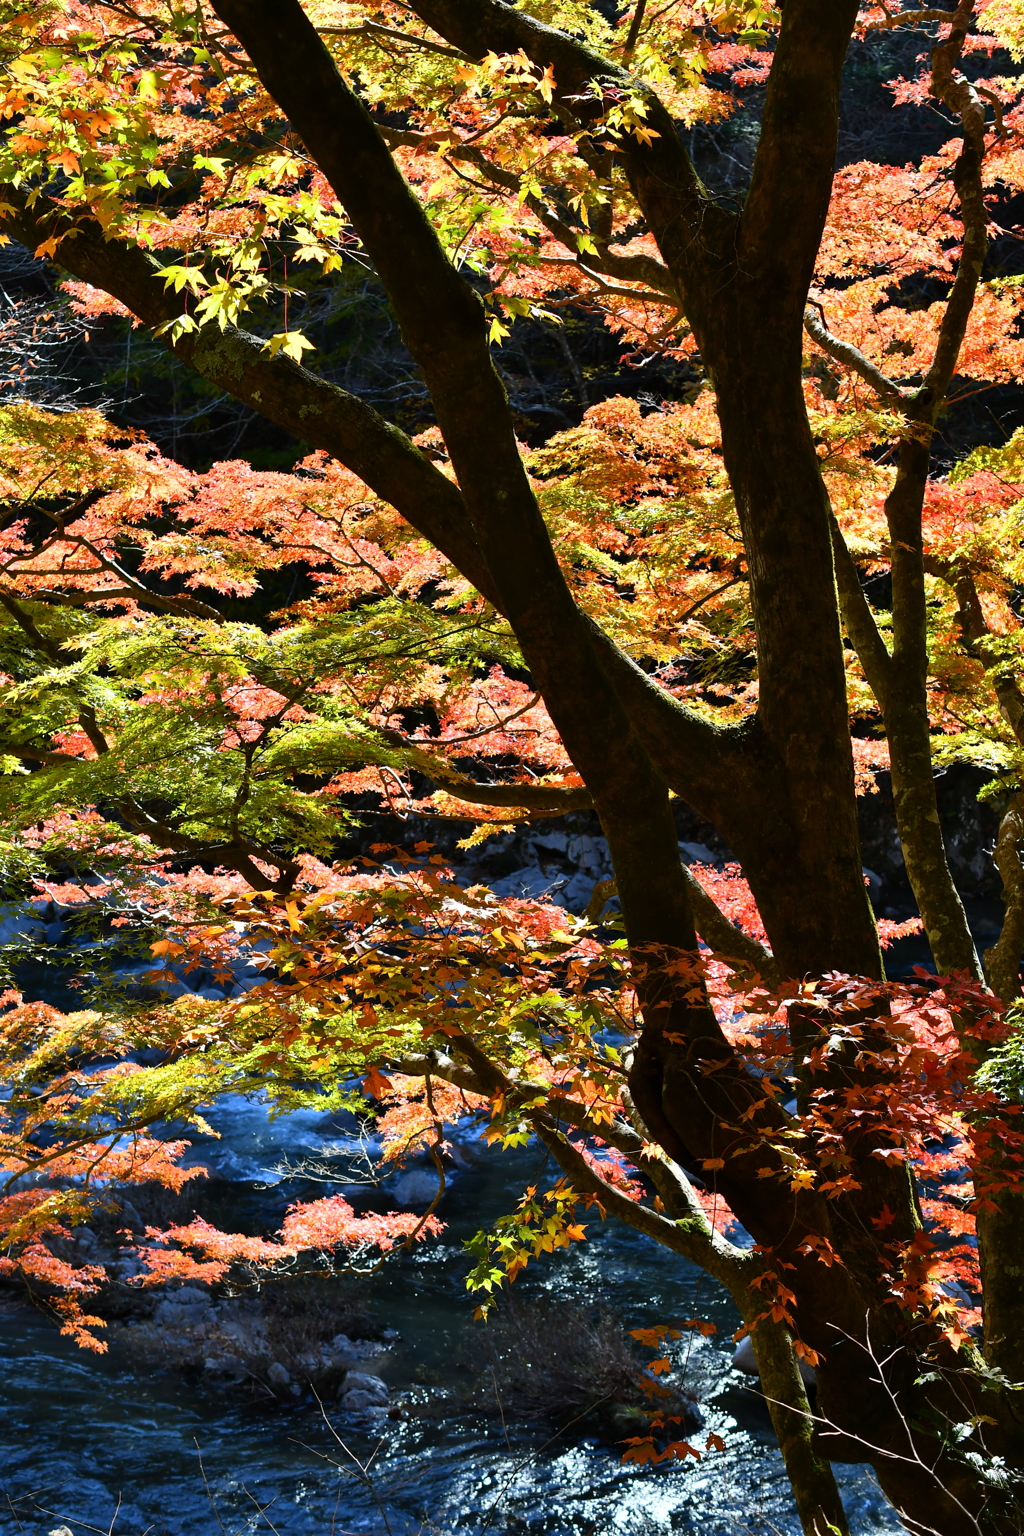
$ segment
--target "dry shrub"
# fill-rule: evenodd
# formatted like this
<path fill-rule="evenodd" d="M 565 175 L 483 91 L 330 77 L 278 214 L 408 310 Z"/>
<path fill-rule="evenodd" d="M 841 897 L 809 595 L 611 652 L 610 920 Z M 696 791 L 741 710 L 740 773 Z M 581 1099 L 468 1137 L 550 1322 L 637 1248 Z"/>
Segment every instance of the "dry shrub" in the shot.
<path fill-rule="evenodd" d="M 487 1336 L 492 1376 L 477 1389 L 481 1408 L 498 1400 L 503 1413 L 517 1417 L 563 1417 L 609 1401 L 647 1407 L 651 1401 L 641 1384 L 644 1362 L 621 1322 L 608 1312 L 545 1299 L 541 1301 L 509 1301 L 488 1323 Z"/>
<path fill-rule="evenodd" d="M 326 1273 L 322 1276 L 300 1277 L 275 1281 L 262 1287 L 260 1297 L 264 1330 L 273 1358 L 286 1363 L 316 1352 L 341 1333 L 352 1339 L 372 1339 L 378 1331 L 367 1312 L 361 1290 Z"/>

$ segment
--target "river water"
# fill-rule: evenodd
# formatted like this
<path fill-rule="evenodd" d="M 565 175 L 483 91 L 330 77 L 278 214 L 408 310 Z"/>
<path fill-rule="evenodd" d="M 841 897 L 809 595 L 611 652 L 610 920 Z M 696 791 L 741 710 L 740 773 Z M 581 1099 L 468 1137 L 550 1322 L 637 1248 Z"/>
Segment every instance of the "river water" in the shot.
<path fill-rule="evenodd" d="M 439 1212 L 448 1224 L 442 1239 L 397 1254 L 366 1283 L 367 1304 L 377 1323 L 400 1334 L 387 1356 L 366 1367 L 386 1377 L 396 1402 L 405 1394 L 413 1408 L 406 1419 L 351 1418 L 307 1395 L 294 1404 L 255 1405 L 160 1370 L 156 1360 L 141 1370 L 115 1345 L 106 1357 L 84 1354 L 36 1312 L 13 1304 L 0 1313 L 0 1484 L 0 1536 L 102 1532 L 122 1536 L 225 1536 L 278 1531 L 283 1536 L 413 1536 L 418 1533 L 512 1536 L 661 1536 L 672 1531 L 703 1536 L 794 1536 L 799 1527 L 765 1410 L 729 1361 L 737 1318 L 726 1295 L 687 1262 L 617 1224 L 588 1220 L 586 1242 L 531 1267 L 515 1286 L 526 1297 L 605 1305 L 634 1327 L 705 1315 L 719 1326 L 714 1340 L 687 1337 L 686 1379 L 701 1400 L 707 1429 L 692 1438 L 702 1448 L 709 1429 L 723 1436 L 726 1451 L 652 1469 L 622 1465 L 619 1449 L 543 1423 L 503 1423 L 498 1413 L 468 1412 L 458 1393 L 482 1362 L 485 1324 L 473 1323 L 463 1240 L 514 1204 L 525 1182 L 543 1185 L 552 1172 L 535 1147 L 504 1155 L 468 1138 Z M 305 1189 L 276 1172 L 283 1157 L 352 1151 L 308 1111 L 271 1121 L 260 1103 L 233 1099 L 216 1107 L 211 1117 L 223 1138 L 195 1147 L 194 1157 L 211 1165 L 226 1203 L 271 1216 Z M 854 1532 L 859 1536 L 902 1529 L 865 1467 L 837 1467 Z"/>

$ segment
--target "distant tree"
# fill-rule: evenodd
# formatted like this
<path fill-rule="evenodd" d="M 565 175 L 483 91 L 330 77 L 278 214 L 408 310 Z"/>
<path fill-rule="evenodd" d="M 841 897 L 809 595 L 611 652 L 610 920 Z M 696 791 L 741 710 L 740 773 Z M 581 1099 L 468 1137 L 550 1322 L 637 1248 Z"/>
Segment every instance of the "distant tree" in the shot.
<path fill-rule="evenodd" d="M 7 112 L 2 228 L 73 275 L 80 310 L 136 316 L 186 365 L 318 450 L 290 479 L 225 465 L 196 480 L 139 444 L 121 448 L 95 416 L 69 431 L 39 413 L 6 418 L 10 508 L 3 580 L 9 814 L 53 862 L 85 872 L 61 898 L 95 907 L 95 878 L 152 941 L 155 868 L 169 887 L 158 952 L 178 959 L 270 938 L 279 973 L 252 1003 L 150 1009 L 122 1039 L 174 1041 L 174 1067 L 113 1072 L 103 1100 L 123 1135 L 190 1104 L 231 1082 L 270 1081 L 283 1100 L 360 1063 L 370 1094 L 387 1095 L 389 1060 L 427 1088 L 398 1094 L 436 1129 L 435 1078 L 489 1102 L 501 1136 L 542 1135 L 569 1181 L 496 1233 L 478 1284 L 575 1235 L 578 1200 L 595 1200 L 705 1266 L 731 1289 L 750 1328 L 806 1530 L 844 1526 L 827 1459 L 870 1459 L 910 1530 L 1018 1530 L 1013 1488 L 1024 1466 L 1024 1411 L 1012 1383 L 1024 1357 L 1019 1035 L 999 1020 L 943 850 L 933 779 L 935 761 L 982 761 L 1006 807 L 998 853 L 1009 917 L 989 969 L 1002 1003 L 1017 997 L 1024 916 L 1018 497 L 1018 441 L 933 478 L 932 450 L 951 400 L 1021 375 L 1020 282 L 986 276 L 991 202 L 1021 189 L 1020 106 L 994 52 L 1024 47 L 1024 16 L 1014 0 L 898 12 L 842 0 L 628 9 L 617 21 L 582 1 L 414 0 L 410 4 L 224 0 L 198 9 L 70 3 L 3 9 Z M 437 785 L 436 813 L 488 805 L 513 818 L 593 806 L 610 846 L 629 960 L 544 907 L 513 905 L 497 924 L 479 892 L 456 911 L 438 875 L 330 871 L 342 797 L 380 779 L 407 798 L 413 771 Z M 521 450 L 492 354 L 521 316 L 557 321 L 564 306 L 603 313 L 633 364 L 658 354 L 689 358 L 707 385 L 689 404 L 607 402 L 531 458 Z M 288 295 L 304 262 L 328 277 L 350 261 L 373 265 L 430 396 L 438 425 L 415 444 L 364 402 L 303 366 L 310 341 L 288 322 L 268 339 L 238 326 L 269 294 Z M 893 85 L 898 104 L 936 99 L 953 124 L 949 144 L 914 167 L 860 163 L 835 174 L 840 70 L 854 30 L 918 27 L 931 54 L 921 78 Z M 854 773 L 884 763 L 885 737 L 903 853 L 943 991 L 887 987 L 858 847 Z M 11 1110 L 10 1170 L 23 1172 L 42 1131 L 95 1149 L 97 1107 L 65 1061 L 105 1040 L 103 1016 L 61 1022 L 30 1004 L 8 1015 L 9 1061 L 38 1101 L 24 1126 Z M 930 1174 L 956 1155 L 973 1168 L 985 1335 L 979 1348 L 934 1288 L 937 1260 L 910 1169 Z M 695 174 L 679 126 L 729 111 L 728 82 L 764 84 L 760 137 L 740 206 L 714 199 Z M 714 823 L 740 862 L 739 931 L 679 861 L 671 793 Z M 252 591 L 260 573 L 301 560 L 317 591 L 256 626 L 225 620 L 222 600 Z M 571 1140 L 565 1124 L 611 1143 L 657 1190 L 649 1204 L 635 1178 Z M 727 1243 L 705 1216 L 702 1187 L 756 1237 L 754 1254 Z M 11 1194 L 12 1243 L 59 1209 Z M 808 1413 L 792 1342 L 818 1369 L 818 1429 Z M 891 580 L 891 608 L 871 608 L 862 576 Z M 9 856 L 27 880 L 45 878 L 22 838 Z M 610 1022 L 635 1035 L 624 1056 L 598 1038 Z M 230 930 L 201 904 L 236 902 Z M 188 857 L 230 873 L 182 875 Z"/>

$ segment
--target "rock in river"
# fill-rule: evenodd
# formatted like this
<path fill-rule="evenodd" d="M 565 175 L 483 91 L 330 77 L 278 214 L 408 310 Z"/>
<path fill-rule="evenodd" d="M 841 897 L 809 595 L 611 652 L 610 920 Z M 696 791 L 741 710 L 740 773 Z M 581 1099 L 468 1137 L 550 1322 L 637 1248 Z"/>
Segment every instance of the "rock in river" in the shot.
<path fill-rule="evenodd" d="M 386 1407 L 388 1399 L 388 1390 L 384 1381 L 379 1377 L 360 1372 L 349 1371 L 341 1383 L 338 1396 L 339 1407 L 348 1412 L 378 1411 Z"/>

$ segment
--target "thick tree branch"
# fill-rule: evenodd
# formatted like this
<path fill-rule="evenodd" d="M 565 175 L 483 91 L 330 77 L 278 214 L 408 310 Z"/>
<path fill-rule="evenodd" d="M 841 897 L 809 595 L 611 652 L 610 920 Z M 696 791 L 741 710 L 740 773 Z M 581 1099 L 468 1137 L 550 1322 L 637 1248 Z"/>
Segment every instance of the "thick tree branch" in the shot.
<path fill-rule="evenodd" d="M 761 803 L 765 790 L 751 774 L 740 797 L 734 793 L 738 778 L 749 770 L 750 724 L 717 726 L 675 699 L 613 642 L 596 621 L 588 617 L 585 621 L 602 668 L 625 707 L 645 747 L 672 789 L 717 825 L 735 827 L 735 819 Z"/>
<path fill-rule="evenodd" d="M 904 404 L 915 392 L 907 392 L 887 376 L 853 344 L 842 340 L 829 331 L 822 318 L 813 306 L 807 306 L 804 316 L 804 327 L 807 333 L 823 351 L 837 361 L 851 368 L 870 384 L 881 397 L 893 404 Z"/>
<path fill-rule="evenodd" d="M 490 784 L 480 783 L 446 770 L 432 760 L 427 764 L 415 763 L 416 768 L 454 798 L 473 804 L 501 807 L 517 808 L 554 815 L 593 808 L 593 799 L 586 786 L 572 787 L 494 783 Z"/>
<path fill-rule="evenodd" d="M 863 591 L 857 566 L 835 517 L 830 513 L 837 585 L 844 628 L 857 654 L 869 685 L 884 716 L 888 700 L 892 669 L 892 659 Z"/>
<path fill-rule="evenodd" d="M 531 1119 L 536 1132 L 577 1191 L 595 1196 L 604 1208 L 623 1222 L 694 1262 L 725 1285 L 733 1293 L 744 1293 L 759 1266 L 758 1257 L 736 1247 L 712 1230 L 696 1200 L 696 1212 L 674 1220 L 662 1215 L 640 1201 L 635 1201 L 600 1177 L 578 1150 L 544 1115 L 538 1114 Z"/>
<path fill-rule="evenodd" d="M 870 23 L 864 30 L 868 31 L 893 29 L 903 25 L 919 25 L 932 22 L 951 23 L 956 15 L 956 11 L 951 9 L 931 8 L 920 8 L 903 11 L 898 11 L 889 15 L 883 20 Z"/>
<path fill-rule="evenodd" d="M 1021 996 L 1021 957 L 1024 952 L 1024 867 L 1021 860 L 1021 851 L 1024 846 L 1024 794 L 1017 794 L 1001 821 L 993 856 L 1001 878 L 1005 912 L 1002 929 L 996 944 L 985 951 L 984 960 L 990 983 L 994 992 L 1007 1006 Z"/>
<path fill-rule="evenodd" d="M 26 744 L 0 741 L 0 754 L 16 758 L 28 762 L 37 762 L 49 767 L 69 769 L 81 765 L 82 759 L 69 754 L 32 747 Z"/>
<path fill-rule="evenodd" d="M 628 1225 L 651 1236 L 705 1268 L 742 1296 L 756 1266 L 749 1252 L 730 1243 L 711 1227 L 687 1177 L 667 1160 L 658 1170 L 656 1158 L 643 1168 L 657 1188 L 662 1183 L 671 1199 L 675 1217 L 667 1217 L 631 1198 L 600 1177 L 564 1133 L 559 1122 L 567 1121 L 582 1131 L 592 1131 L 633 1161 L 640 1159 L 646 1140 L 632 1127 L 622 1121 L 591 1123 L 585 1106 L 554 1094 L 543 1109 L 535 1109 L 526 1117 L 579 1193 L 595 1195 L 604 1207 Z M 508 1104 L 535 1103 L 539 1091 L 536 1084 L 522 1085 L 501 1071 L 469 1037 L 457 1037 L 452 1046 L 468 1059 L 466 1066 L 440 1050 L 401 1057 L 394 1066 L 410 1076 L 433 1075 L 467 1091 L 487 1096 L 502 1095 Z"/>
<path fill-rule="evenodd" d="M 158 596 L 142 586 L 133 583 L 124 587 L 86 591 L 46 589 L 36 589 L 32 594 L 34 599 L 66 607 L 81 607 L 93 603 L 102 603 L 124 599 L 147 604 L 161 611 L 181 616 L 201 617 L 222 622 L 222 615 L 201 601 L 187 598 L 170 598 Z"/>
<path fill-rule="evenodd" d="M 635 0 L 634 12 L 623 49 L 623 61 L 628 63 L 637 45 L 644 20 L 647 0 Z"/>
<path fill-rule="evenodd" d="M 124 583 L 123 587 L 88 592 L 72 589 L 64 590 L 40 588 L 33 591 L 32 596 L 37 600 L 52 602 L 64 606 L 82 606 L 91 602 L 102 602 L 122 598 L 129 598 L 170 613 L 204 618 L 220 622 L 222 617 L 217 610 L 188 595 L 162 596 L 153 593 L 133 577 L 115 560 L 105 555 L 90 540 L 65 530 L 62 524 L 60 532 L 51 536 L 49 543 L 62 538 L 68 543 L 78 545 L 87 550 L 97 562 L 98 569 L 109 573 Z M 4 566 L 4 574 L 15 577 L 19 574 L 16 559 Z"/>
<path fill-rule="evenodd" d="M 758 976 L 773 987 L 783 979 L 771 952 L 730 921 L 685 864 L 683 868 L 697 932 L 716 958 L 738 970 Z"/>
<path fill-rule="evenodd" d="M 858 15 L 858 0 L 788 0 L 769 76 L 758 146 L 739 229 L 738 268 L 772 294 L 775 303 L 799 299 L 801 312 L 812 276 L 831 196 L 838 132 L 838 102 L 841 68 Z"/>
<path fill-rule="evenodd" d="M 255 891 L 271 890 L 282 897 L 290 893 L 301 871 L 300 866 L 285 856 L 243 837 L 227 838 L 222 843 L 208 842 L 182 836 L 162 817 L 149 812 L 134 798 L 124 797 L 113 801 L 117 809 L 134 829 L 147 835 L 156 847 L 200 859 L 214 859 L 239 873 Z M 272 880 L 257 866 L 257 860 L 279 870 L 279 880 Z"/>
<path fill-rule="evenodd" d="M 783 979 L 772 954 L 757 941 L 734 924 L 721 910 L 687 866 L 683 866 L 696 932 L 717 959 L 735 970 L 759 977 L 773 987 Z M 615 880 L 597 882 L 585 915 L 591 922 L 598 922 L 608 900 L 616 894 Z"/>

